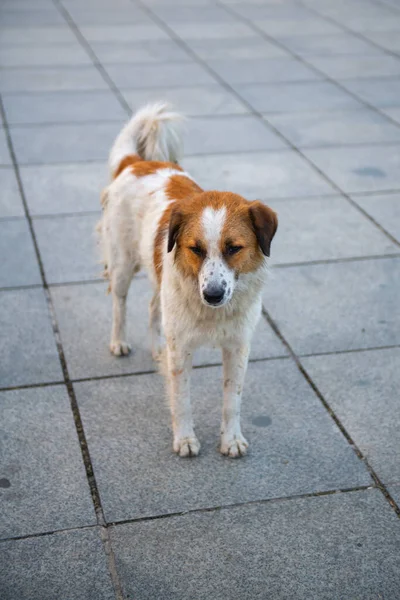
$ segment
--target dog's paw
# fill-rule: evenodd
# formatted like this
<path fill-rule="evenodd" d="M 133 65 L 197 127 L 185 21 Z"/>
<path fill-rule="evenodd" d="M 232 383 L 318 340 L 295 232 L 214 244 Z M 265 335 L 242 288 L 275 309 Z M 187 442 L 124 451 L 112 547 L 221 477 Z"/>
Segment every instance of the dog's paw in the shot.
<path fill-rule="evenodd" d="M 128 355 L 131 351 L 131 347 L 128 343 L 119 341 L 117 342 L 112 342 L 110 345 L 110 350 L 113 355 L 119 357 Z"/>
<path fill-rule="evenodd" d="M 174 451 L 181 457 L 193 457 L 198 455 L 200 450 L 200 444 L 198 440 L 194 434 L 193 436 L 174 439 L 173 447 Z"/>
<path fill-rule="evenodd" d="M 153 345 L 152 348 L 152 354 L 153 360 L 157 362 L 161 362 L 163 359 L 165 351 L 165 345 Z"/>
<path fill-rule="evenodd" d="M 232 458 L 238 458 L 244 456 L 247 452 L 249 444 L 241 433 L 239 435 L 227 437 L 222 436 L 221 441 L 221 445 L 220 450 L 222 454 L 228 456 Z"/>

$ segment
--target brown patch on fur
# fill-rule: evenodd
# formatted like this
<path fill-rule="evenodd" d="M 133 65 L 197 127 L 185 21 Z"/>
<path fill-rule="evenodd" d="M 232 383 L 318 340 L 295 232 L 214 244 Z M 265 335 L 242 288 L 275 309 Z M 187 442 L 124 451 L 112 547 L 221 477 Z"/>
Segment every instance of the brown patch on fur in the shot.
<path fill-rule="evenodd" d="M 220 192 L 213 191 L 200 193 L 176 201 L 173 209 L 174 213 L 179 215 L 180 223 L 179 234 L 176 238 L 177 247 L 175 257 L 176 264 L 184 276 L 188 277 L 197 278 L 207 249 L 201 220 L 205 208 L 209 207 L 215 210 L 226 207 L 226 215 L 220 242 L 220 248 L 226 262 L 235 272 L 237 278 L 240 273 L 248 273 L 257 270 L 264 261 L 264 256 L 269 250 L 269 246 L 277 226 L 277 218 L 275 213 L 268 207 L 257 201 L 251 202 L 236 194 L 229 192 Z M 231 255 L 228 251 L 229 246 L 241 246 L 240 251 Z M 204 250 L 204 254 L 199 256 L 189 249 L 194 246 Z M 256 223 L 253 215 L 257 215 Z"/>
<path fill-rule="evenodd" d="M 119 164 L 117 168 L 113 174 L 113 179 L 115 179 L 128 167 L 134 165 L 138 162 L 142 160 L 139 155 L 131 154 L 133 155 L 128 155 L 123 158 Z"/>
<path fill-rule="evenodd" d="M 172 175 L 169 179 L 166 185 L 165 190 L 166 195 L 172 202 L 165 210 L 160 220 L 154 242 L 154 251 L 153 258 L 157 279 L 159 284 L 161 283 L 162 271 L 162 256 L 165 237 L 169 232 L 172 219 L 177 223 L 176 237 L 178 235 L 179 229 L 182 224 L 180 214 L 176 209 L 181 202 L 184 203 L 194 196 L 202 192 L 202 189 L 192 180 L 184 175 Z M 159 163 L 164 165 L 169 163 Z"/>
<path fill-rule="evenodd" d="M 131 172 L 137 177 L 142 177 L 156 173 L 159 169 L 172 169 L 180 171 L 184 171 L 178 164 L 170 162 L 154 161 L 144 161 L 140 158 L 140 162 L 136 162 L 132 167 Z"/>

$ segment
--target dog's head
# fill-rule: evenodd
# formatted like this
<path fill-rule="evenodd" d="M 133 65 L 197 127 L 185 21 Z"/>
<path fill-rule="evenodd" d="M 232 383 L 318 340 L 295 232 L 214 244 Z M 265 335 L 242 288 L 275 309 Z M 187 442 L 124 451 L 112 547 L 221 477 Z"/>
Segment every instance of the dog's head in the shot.
<path fill-rule="evenodd" d="M 250 202 L 238 195 L 225 192 L 204 192 L 189 199 L 176 202 L 171 212 L 168 235 L 168 253 L 175 249 L 175 265 L 186 276 L 197 280 L 202 302 L 207 306 L 221 307 L 230 301 L 234 293 L 236 283 L 241 274 L 256 271 L 270 254 L 270 248 L 278 223 L 276 213 L 259 201 Z"/>

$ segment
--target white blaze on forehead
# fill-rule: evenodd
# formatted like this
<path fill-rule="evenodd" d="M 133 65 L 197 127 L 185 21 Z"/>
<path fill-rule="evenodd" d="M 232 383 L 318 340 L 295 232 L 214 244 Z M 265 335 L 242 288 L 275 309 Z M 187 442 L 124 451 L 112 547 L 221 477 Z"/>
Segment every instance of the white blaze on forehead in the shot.
<path fill-rule="evenodd" d="M 204 209 L 202 216 L 202 224 L 207 247 L 209 251 L 217 250 L 218 248 L 223 226 L 225 221 L 226 213 L 226 207 L 221 207 L 220 209 L 216 210 L 210 207 Z"/>

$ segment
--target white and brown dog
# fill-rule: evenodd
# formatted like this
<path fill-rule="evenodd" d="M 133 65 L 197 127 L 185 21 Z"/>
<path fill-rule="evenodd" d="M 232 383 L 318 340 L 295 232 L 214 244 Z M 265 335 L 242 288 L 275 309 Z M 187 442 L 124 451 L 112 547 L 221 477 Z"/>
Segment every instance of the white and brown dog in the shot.
<path fill-rule="evenodd" d="M 200 445 L 193 428 L 190 398 L 190 375 L 193 350 L 202 345 L 217 345 L 223 349 L 224 389 L 220 451 L 224 454 L 233 457 L 245 455 L 248 445 L 240 427 L 240 405 L 252 334 L 261 315 L 261 294 L 267 273 L 267 263 L 271 242 L 277 228 L 277 215 L 260 201 L 248 201 L 233 192 L 204 191 L 178 164 L 181 146 L 179 128 L 181 117 L 163 104 L 148 105 L 134 115 L 118 136 L 111 151 L 109 162 L 113 180 L 102 195 L 103 215 L 99 226 L 105 264 L 113 299 L 113 320 L 110 351 L 118 357 L 130 352 L 125 330 L 126 297 L 133 275 L 144 266 L 155 291 L 149 307 L 154 359 L 160 358 L 165 344 L 166 371 L 174 434 L 173 450 L 183 457 L 198 455 Z"/>

